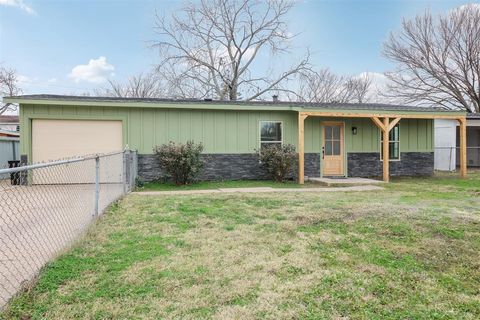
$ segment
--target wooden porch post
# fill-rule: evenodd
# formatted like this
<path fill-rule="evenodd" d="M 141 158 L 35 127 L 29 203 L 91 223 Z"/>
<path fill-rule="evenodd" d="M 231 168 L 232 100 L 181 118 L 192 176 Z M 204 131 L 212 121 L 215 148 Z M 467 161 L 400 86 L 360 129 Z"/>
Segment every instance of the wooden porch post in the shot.
<path fill-rule="evenodd" d="M 298 183 L 300 184 L 304 184 L 304 121 L 307 116 L 300 112 L 299 111 L 298 118 L 298 151 L 299 155 L 298 164 Z"/>
<path fill-rule="evenodd" d="M 467 140 L 466 133 L 467 135 L 466 128 L 467 128 L 466 123 L 466 118 L 459 118 L 458 120 L 460 125 L 460 129 L 459 127 L 460 133 L 460 176 L 461 178 L 465 178 L 467 174 Z"/>
<path fill-rule="evenodd" d="M 381 131 L 383 143 L 382 141 L 382 148 L 383 150 L 382 154 L 383 162 L 383 168 L 382 172 L 383 174 L 383 182 L 389 182 L 389 133 L 392 128 L 400 121 L 400 117 L 395 119 L 390 124 L 390 120 L 388 117 L 384 117 L 382 122 L 378 117 L 372 117 L 371 119 Z"/>
<path fill-rule="evenodd" d="M 389 182 L 389 119 L 390 118 L 386 117 L 383 120 L 383 127 L 382 131 L 383 137 L 383 181 L 385 182 Z"/>

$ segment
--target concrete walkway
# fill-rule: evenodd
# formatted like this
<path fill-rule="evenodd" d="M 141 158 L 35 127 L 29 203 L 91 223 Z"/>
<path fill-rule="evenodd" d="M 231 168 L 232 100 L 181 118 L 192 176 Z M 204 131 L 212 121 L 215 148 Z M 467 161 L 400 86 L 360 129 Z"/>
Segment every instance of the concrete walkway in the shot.
<path fill-rule="evenodd" d="M 147 196 L 172 195 L 186 195 L 209 194 L 236 193 L 274 193 L 297 192 L 301 193 L 312 192 L 340 192 L 363 191 L 368 191 L 383 190 L 384 188 L 378 186 L 368 185 L 363 186 L 339 187 L 335 188 L 323 187 L 299 188 L 276 188 L 266 187 L 244 188 L 225 188 L 202 190 L 189 190 L 167 191 L 155 191 L 133 192 L 131 194 Z"/>

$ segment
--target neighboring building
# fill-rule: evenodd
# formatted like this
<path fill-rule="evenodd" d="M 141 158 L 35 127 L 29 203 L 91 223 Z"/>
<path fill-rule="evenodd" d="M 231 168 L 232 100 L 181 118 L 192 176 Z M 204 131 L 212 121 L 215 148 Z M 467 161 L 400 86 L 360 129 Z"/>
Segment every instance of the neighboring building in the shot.
<path fill-rule="evenodd" d="M 16 115 L 0 115 L 0 169 L 8 166 L 8 161 L 15 160 L 19 160 L 19 117 Z"/>
<path fill-rule="evenodd" d="M 0 131 L 19 131 L 19 117 L 16 115 L 0 115 Z"/>
<path fill-rule="evenodd" d="M 435 170 L 451 171 L 455 170 L 460 160 L 460 130 L 458 121 L 454 120 L 447 120 L 437 119 L 435 122 Z M 467 166 L 473 168 L 480 167 L 480 113 L 471 114 L 471 113 L 467 115 L 467 127 L 466 131 L 467 139 Z"/>
<path fill-rule="evenodd" d="M 5 100 L 20 104 L 21 152 L 23 161 L 38 162 L 70 156 L 114 151 L 124 148 L 137 149 L 139 154 L 139 175 L 147 181 L 159 178 L 160 170 L 153 152 L 154 146 L 174 141 L 183 142 L 190 140 L 203 143 L 205 156 L 209 155 L 201 179 L 256 179 L 266 177 L 255 155 L 256 150 L 267 144 L 294 144 L 299 152 L 299 164 L 298 177 L 301 183 L 304 175 L 308 177 L 333 176 L 346 177 L 375 177 L 384 175 L 386 182 L 389 175 L 400 176 L 431 175 L 434 168 L 434 131 L 433 118 L 465 119 L 465 113 L 432 108 L 425 108 L 380 104 L 359 104 L 219 101 L 111 98 L 41 95 L 10 97 Z M 382 154 L 382 131 L 389 147 Z M 391 160 L 386 162 L 382 160 L 383 154 Z"/>

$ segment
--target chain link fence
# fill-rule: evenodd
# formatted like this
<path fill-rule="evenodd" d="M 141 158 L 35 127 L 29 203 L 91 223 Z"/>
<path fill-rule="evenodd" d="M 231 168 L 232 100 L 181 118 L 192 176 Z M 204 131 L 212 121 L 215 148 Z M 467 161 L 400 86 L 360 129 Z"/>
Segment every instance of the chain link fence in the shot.
<path fill-rule="evenodd" d="M 460 164 L 460 147 L 435 147 L 435 167 L 437 170 L 448 171 L 454 171 Z M 467 167 L 474 168 L 480 168 L 480 147 L 467 147 Z"/>
<path fill-rule="evenodd" d="M 44 265 L 71 245 L 102 212 L 110 204 L 134 188 L 137 170 L 137 156 L 136 152 L 126 150 L 121 152 L 65 159 L 51 162 L 28 165 L 15 162 L 10 163 L 11 168 L 0 169 L 0 310 L 11 297 L 34 279 Z"/>

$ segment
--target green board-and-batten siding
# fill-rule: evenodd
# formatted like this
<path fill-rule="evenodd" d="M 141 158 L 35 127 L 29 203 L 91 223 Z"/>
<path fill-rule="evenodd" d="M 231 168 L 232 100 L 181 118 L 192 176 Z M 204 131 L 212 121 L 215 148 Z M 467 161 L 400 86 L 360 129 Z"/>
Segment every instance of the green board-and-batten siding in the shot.
<path fill-rule="evenodd" d="M 85 106 L 33 105 L 22 104 L 20 109 L 21 131 L 21 153 L 30 155 L 31 145 L 31 119 L 82 119 L 119 120 L 123 121 L 123 135 L 124 145 L 132 149 L 138 149 L 139 153 L 150 154 L 154 146 L 173 141 L 182 141 L 193 140 L 204 144 L 206 153 L 251 153 L 258 148 L 259 140 L 259 121 L 266 120 L 272 120 L 283 121 L 283 142 L 297 145 L 297 113 L 293 111 L 215 110 L 167 109 Z M 345 144 L 346 152 L 379 152 L 379 131 L 370 119 L 359 118 L 351 119 L 335 119 L 345 122 Z M 433 120 L 402 119 L 400 133 L 401 152 L 433 152 Z M 321 120 L 333 120 L 328 118 L 309 117 L 305 123 L 305 152 L 320 152 L 322 144 Z M 353 126 L 357 127 L 357 135 L 353 135 L 351 130 Z"/>

